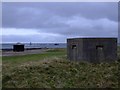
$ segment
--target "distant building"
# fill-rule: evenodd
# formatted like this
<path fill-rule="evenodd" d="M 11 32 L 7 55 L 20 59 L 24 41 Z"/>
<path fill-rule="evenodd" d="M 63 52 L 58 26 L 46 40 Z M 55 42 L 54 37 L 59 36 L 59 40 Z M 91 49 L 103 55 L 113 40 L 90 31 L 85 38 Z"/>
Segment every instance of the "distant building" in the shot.
<path fill-rule="evenodd" d="M 117 60 L 117 38 L 70 38 L 72 39 L 67 39 L 67 56 L 69 60 L 74 61 L 86 61 L 95 63 L 104 62 L 109 62 Z"/>
<path fill-rule="evenodd" d="M 24 51 L 24 44 L 18 43 L 14 45 L 13 46 L 13 51 L 20 52 L 20 51 Z"/>

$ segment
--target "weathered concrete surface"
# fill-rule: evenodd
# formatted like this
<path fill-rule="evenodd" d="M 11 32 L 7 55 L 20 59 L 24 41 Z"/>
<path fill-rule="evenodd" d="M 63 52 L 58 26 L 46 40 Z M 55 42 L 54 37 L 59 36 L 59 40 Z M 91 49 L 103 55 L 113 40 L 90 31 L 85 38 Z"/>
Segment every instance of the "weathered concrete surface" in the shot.
<path fill-rule="evenodd" d="M 117 60 L 117 38 L 73 38 L 71 39 L 67 39 L 67 55 L 69 60 L 76 61 L 87 61 L 96 63 L 101 62 L 109 62 Z"/>

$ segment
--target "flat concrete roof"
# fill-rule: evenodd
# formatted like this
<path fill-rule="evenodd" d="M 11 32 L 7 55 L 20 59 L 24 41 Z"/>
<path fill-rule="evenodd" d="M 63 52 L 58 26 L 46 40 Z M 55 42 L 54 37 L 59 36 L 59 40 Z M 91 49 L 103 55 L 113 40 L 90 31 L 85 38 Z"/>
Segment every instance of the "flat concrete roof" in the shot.
<path fill-rule="evenodd" d="M 78 38 L 67 38 L 70 39 L 117 39 L 117 36 L 116 38 L 114 37 L 102 37 L 104 38 L 100 37 L 85 37 L 81 38 L 82 37 Z"/>

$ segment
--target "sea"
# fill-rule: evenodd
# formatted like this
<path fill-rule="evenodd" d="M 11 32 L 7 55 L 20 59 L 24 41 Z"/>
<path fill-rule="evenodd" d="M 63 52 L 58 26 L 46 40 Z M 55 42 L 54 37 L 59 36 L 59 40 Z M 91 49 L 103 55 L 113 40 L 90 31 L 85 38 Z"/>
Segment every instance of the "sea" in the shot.
<path fill-rule="evenodd" d="M 35 48 L 33 49 L 42 48 L 67 48 L 67 44 L 65 43 L 21 43 L 24 44 L 25 49 L 30 49 Z M 13 45 L 17 44 L 15 43 L 4 43 L 0 44 L 0 50 L 9 50 L 13 49 Z M 120 43 L 118 43 L 118 46 L 120 46 Z"/>
<path fill-rule="evenodd" d="M 66 43 L 21 43 L 24 44 L 25 49 L 28 49 L 35 48 L 33 49 L 37 48 L 35 49 L 40 48 L 66 48 L 66 46 L 67 48 Z M 9 49 L 13 49 L 13 45 L 17 44 L 15 43 L 2 43 L 0 46 L 1 46 L 0 49 L 2 50 Z"/>

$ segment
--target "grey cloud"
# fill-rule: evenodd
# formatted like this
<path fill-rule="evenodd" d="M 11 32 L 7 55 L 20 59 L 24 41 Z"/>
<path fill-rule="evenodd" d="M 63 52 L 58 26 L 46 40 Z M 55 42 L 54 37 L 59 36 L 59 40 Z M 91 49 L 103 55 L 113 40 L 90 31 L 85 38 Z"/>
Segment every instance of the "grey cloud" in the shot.
<path fill-rule="evenodd" d="M 50 36 L 43 37 L 45 36 L 31 35 L 4 35 L 2 36 L 2 40 L 3 44 L 5 42 L 38 42 L 43 43 L 43 42 L 47 43 L 50 42 L 48 43 L 55 42 L 66 42 L 66 37 L 62 36 L 52 36 L 48 37 Z M 34 37 L 34 38 L 33 39 L 33 37 Z M 38 39 L 35 39 L 36 38 Z"/>
<path fill-rule="evenodd" d="M 80 36 L 115 36 L 116 38 L 118 30 L 117 24 L 118 26 L 117 22 L 113 21 L 109 21 L 111 20 L 105 18 L 103 19 L 93 20 L 84 18 L 77 16 L 75 17 L 70 18 L 72 19 L 65 20 L 67 21 L 63 23 L 65 24 L 64 26 L 53 28 L 55 27 L 51 28 L 44 28 L 37 31 L 41 32 L 52 33 L 59 34 L 67 36 L 77 36 L 75 35 Z"/>
<path fill-rule="evenodd" d="M 76 2 L 72 3 L 66 3 L 68 2 L 60 3 L 51 2 L 45 3 L 28 3 L 22 2 L 24 3 L 3 3 L 2 10 L 3 8 L 3 27 L 8 27 L 25 28 L 35 28 L 48 27 L 52 27 L 53 24 L 47 24 L 47 21 L 55 16 L 62 17 L 67 19 L 69 16 L 69 18 L 77 15 L 82 15 L 80 16 L 86 18 L 90 19 L 94 19 L 107 18 L 114 21 L 117 21 L 118 17 L 117 16 L 117 3 L 94 3 L 91 2 L 87 3 L 80 3 Z M 52 23 L 56 20 L 52 21 L 50 22 Z M 55 24 L 54 26 L 56 26 Z"/>
<path fill-rule="evenodd" d="M 14 41 L 16 42 L 17 40 L 22 42 L 23 41 L 29 42 L 30 40 L 36 42 L 41 42 L 45 41 L 47 42 L 51 41 L 52 42 L 56 41 L 63 42 L 69 37 L 82 36 L 109 36 L 116 37 L 118 33 L 117 22 L 118 24 L 118 3 L 110 3 L 106 2 L 100 3 L 91 2 L 87 3 L 75 2 L 69 3 L 65 2 L 61 3 L 50 2 L 46 3 L 41 2 L 39 3 L 28 3 L 22 2 L 24 3 L 3 3 L 2 8 L 2 22 L 3 28 L 23 28 L 27 30 L 31 29 L 39 31 L 37 32 L 39 33 L 43 32 L 47 33 L 51 33 L 56 34 L 61 36 L 50 36 L 52 37 L 47 36 L 42 38 L 42 36 L 35 36 L 37 35 L 30 36 L 32 35 L 24 36 L 11 36 L 9 35 L 5 36 L 4 34 L 3 39 L 3 41 Z M 35 38 L 39 38 L 37 40 L 33 39 Z"/>

